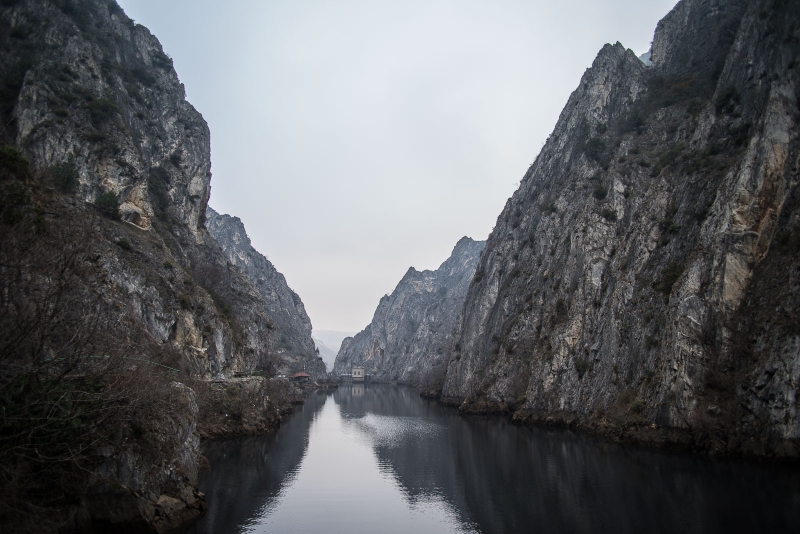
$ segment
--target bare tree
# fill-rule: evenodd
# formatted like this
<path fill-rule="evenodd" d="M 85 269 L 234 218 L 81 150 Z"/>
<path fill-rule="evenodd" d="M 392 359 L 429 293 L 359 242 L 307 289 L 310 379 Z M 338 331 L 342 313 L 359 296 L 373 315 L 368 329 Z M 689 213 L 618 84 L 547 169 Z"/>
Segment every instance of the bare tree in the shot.
<path fill-rule="evenodd" d="M 166 451 L 148 450 L 154 447 L 179 447 L 168 440 L 137 439 L 158 431 L 155 427 L 181 410 L 170 387 L 175 356 L 154 343 L 125 305 L 109 296 L 98 275 L 98 236 L 92 233 L 91 223 L 34 224 L 29 214 L 11 224 L 0 225 L 0 531 L 40 531 L 54 529 L 70 520 L 70 515 L 99 477 L 96 469 L 122 447 L 138 447 L 137 453 L 158 458 Z M 106 483 L 119 485 L 119 481 L 107 479 Z"/>

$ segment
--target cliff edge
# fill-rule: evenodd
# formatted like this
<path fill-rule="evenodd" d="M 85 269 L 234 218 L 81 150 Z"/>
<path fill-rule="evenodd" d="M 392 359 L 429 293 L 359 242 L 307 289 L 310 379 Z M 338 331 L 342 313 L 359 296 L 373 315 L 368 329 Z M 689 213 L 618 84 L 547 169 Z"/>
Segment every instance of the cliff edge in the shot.
<path fill-rule="evenodd" d="M 785 1 L 683 0 L 657 25 L 649 68 L 620 44 L 604 46 L 569 99 L 550 138 L 500 215 L 470 285 L 447 369 L 442 396 L 465 412 L 513 412 L 515 420 L 576 426 L 622 439 L 677 445 L 711 453 L 791 457 L 800 455 L 800 420 L 796 414 L 800 377 L 800 299 L 800 238 L 798 125 L 800 6 Z"/>

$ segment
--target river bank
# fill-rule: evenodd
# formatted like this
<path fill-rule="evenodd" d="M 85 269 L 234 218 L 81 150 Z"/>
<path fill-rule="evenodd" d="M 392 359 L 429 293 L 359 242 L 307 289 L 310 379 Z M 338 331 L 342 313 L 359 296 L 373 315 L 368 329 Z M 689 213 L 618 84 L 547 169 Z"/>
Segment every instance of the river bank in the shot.
<path fill-rule="evenodd" d="M 207 457 L 201 453 L 206 440 L 239 438 L 273 433 L 282 427 L 287 418 L 293 414 L 298 406 L 304 405 L 309 395 L 316 391 L 336 389 L 337 383 L 326 380 L 298 383 L 282 378 L 242 377 L 212 381 L 193 381 L 191 386 L 194 391 L 197 405 L 197 420 L 194 435 L 196 439 L 197 471 L 208 471 L 212 466 Z M 196 473 L 184 499 L 160 499 L 151 516 L 158 521 L 151 521 L 149 526 L 157 532 L 180 532 L 199 519 L 206 508 L 205 494 L 197 489 Z"/>
<path fill-rule="evenodd" d="M 229 439 L 275 433 L 298 406 L 303 405 L 314 390 L 330 388 L 331 384 L 325 381 L 296 384 L 284 378 L 242 377 L 210 381 L 189 381 L 185 384 L 176 384 L 175 389 L 185 397 L 186 408 L 177 412 L 181 415 L 158 427 L 146 438 L 147 450 L 138 450 L 119 459 L 111 456 L 97 470 L 100 479 L 86 496 L 74 514 L 74 530 L 172 533 L 182 531 L 199 519 L 207 508 L 206 495 L 198 488 L 198 474 L 211 468 L 208 458 L 202 453 L 205 442 L 210 439 Z M 175 451 L 163 451 L 164 444 L 175 442 Z M 173 456 L 180 459 L 170 464 L 164 458 Z M 123 480 L 124 484 L 111 484 L 111 480 Z M 155 483 L 167 479 L 169 484 Z M 166 491 L 158 491 L 163 486 L 167 487 Z"/>
<path fill-rule="evenodd" d="M 634 445 L 652 449 L 677 451 L 717 458 L 741 458 L 758 461 L 796 464 L 800 463 L 800 441 L 764 436 L 760 438 L 742 436 L 735 428 L 723 421 L 709 418 L 699 425 L 689 429 L 662 426 L 646 421 L 631 403 L 618 403 L 606 410 L 595 410 L 587 417 L 582 417 L 572 412 L 539 413 L 514 405 L 493 401 L 484 397 L 476 399 L 463 399 L 452 397 L 443 397 L 439 392 L 422 389 L 419 394 L 423 398 L 435 400 L 443 405 L 457 408 L 461 416 L 485 415 L 505 418 L 518 425 L 536 428 L 549 428 L 568 429 L 616 443 Z"/>
<path fill-rule="evenodd" d="M 335 392 L 313 392 L 277 432 L 247 437 L 206 440 L 204 447 L 212 470 L 201 473 L 200 488 L 207 495 L 208 511 L 186 533 L 235 532 L 364 532 L 368 531 L 432 533 L 443 532 L 681 532 L 725 533 L 737 530 L 791 532 L 800 517 L 800 472 L 797 468 L 632 447 L 569 430 L 516 425 L 508 417 L 459 415 L 458 410 L 420 398 L 415 388 L 374 383 L 344 384 Z"/>
<path fill-rule="evenodd" d="M 191 385 L 198 393 L 198 402 L 199 410 L 196 434 L 202 439 L 231 437 L 258 434 L 277 430 L 288 415 L 292 414 L 296 406 L 304 404 L 308 394 L 319 389 L 330 389 L 337 386 L 334 382 L 324 380 L 304 382 L 292 382 L 284 378 L 243 377 L 217 381 L 196 382 Z"/>

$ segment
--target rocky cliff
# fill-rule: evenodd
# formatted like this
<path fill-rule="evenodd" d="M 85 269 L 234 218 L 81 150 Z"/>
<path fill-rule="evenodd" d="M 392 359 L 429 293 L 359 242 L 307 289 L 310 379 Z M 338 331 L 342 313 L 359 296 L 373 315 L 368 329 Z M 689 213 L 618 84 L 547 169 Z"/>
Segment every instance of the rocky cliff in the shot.
<path fill-rule="evenodd" d="M 199 513 L 203 500 L 195 493 L 198 461 L 196 426 L 222 399 L 233 428 L 262 428 L 274 419 L 274 395 L 254 415 L 238 392 L 270 390 L 269 382 L 248 388 L 239 382 L 264 380 L 241 377 L 227 388 L 225 380 L 237 373 L 269 374 L 276 364 L 270 351 L 273 324 L 258 289 L 228 259 L 204 227 L 210 180 L 209 130 L 199 113 L 185 99 L 184 89 L 157 39 L 144 27 L 134 24 L 112 0 L 10 0 L 0 3 L 0 267 L 0 391 L 3 409 L 0 419 L 0 462 L 8 476 L 0 477 L 0 529 L 35 531 L 128 527 L 162 532 Z"/>
<path fill-rule="evenodd" d="M 317 352 L 314 341 L 311 336 L 312 326 L 301 299 L 288 285 L 283 275 L 277 271 L 271 262 L 252 247 L 243 224 L 239 218 L 228 215 L 220 215 L 208 206 L 206 213 L 206 228 L 215 239 L 233 266 L 239 267 L 257 289 L 263 300 L 265 309 L 271 318 L 273 328 L 272 343 L 269 349 L 276 359 L 279 371 L 286 375 L 302 371 L 309 373 L 314 378 L 326 378 L 325 365 Z"/>
<path fill-rule="evenodd" d="M 6 41 L 1 61 L 5 77 L 5 139 L 23 152 L 34 172 L 52 192 L 63 193 L 58 200 L 70 213 L 64 216 L 109 215 L 94 225 L 102 235 L 104 252 L 95 261 L 118 288 L 118 297 L 136 307 L 149 333 L 161 343 L 172 342 L 183 352 L 190 374 L 207 377 L 256 367 L 270 336 L 268 318 L 256 304 L 261 299 L 257 289 L 237 270 L 231 269 L 225 256 L 203 227 L 210 188 L 210 141 L 208 127 L 198 112 L 185 100 L 184 89 L 157 39 L 140 25 L 135 25 L 114 2 L 96 1 L 53 2 L 40 0 L 11 2 L 2 12 Z M 73 183 L 55 183 L 54 175 L 74 173 Z M 115 245 L 124 238 L 129 247 Z"/>
<path fill-rule="evenodd" d="M 441 395 L 466 411 L 514 412 L 516 420 L 578 425 L 599 432 L 647 442 L 677 442 L 711 452 L 798 456 L 800 435 L 797 400 L 800 384 L 800 209 L 798 133 L 800 82 L 800 4 L 781 0 L 682 0 L 656 27 L 649 68 L 620 44 L 604 46 L 569 99 L 551 136 L 500 215 L 482 255 L 464 304 Z"/>
<path fill-rule="evenodd" d="M 411 266 L 392 294 L 382 297 L 370 325 L 353 337 L 343 340 L 334 365 L 334 374 L 349 373 L 353 366 L 363 366 L 374 381 L 396 382 L 418 386 L 427 389 L 440 387 L 447 360 L 446 354 L 452 349 L 454 327 L 481 252 L 486 243 L 464 237 L 456 245 L 450 257 L 435 271 L 417 271 Z"/>

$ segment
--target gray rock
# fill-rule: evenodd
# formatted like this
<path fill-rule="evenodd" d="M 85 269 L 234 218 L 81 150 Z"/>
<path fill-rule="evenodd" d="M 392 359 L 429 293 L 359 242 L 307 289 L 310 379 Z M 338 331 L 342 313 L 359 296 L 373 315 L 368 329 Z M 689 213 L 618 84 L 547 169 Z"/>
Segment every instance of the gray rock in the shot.
<path fill-rule="evenodd" d="M 199 418 L 197 404 L 208 406 L 188 386 L 214 379 L 224 381 L 236 374 L 270 370 L 274 327 L 262 294 L 239 267 L 235 267 L 204 226 L 211 179 L 209 130 L 201 115 L 185 100 L 185 91 L 158 40 L 109 1 L 53 2 L 46 0 L 21 0 L 0 5 L 0 21 L 5 29 L 0 60 L 3 83 L 0 129 L 1 142 L 19 149 L 30 162 L 31 176 L 2 176 L 1 187 L 22 182 L 41 219 L 43 231 L 34 247 L 20 250 L 12 259 L 23 258 L 31 286 L 50 277 L 48 262 L 63 260 L 71 280 L 65 294 L 87 296 L 77 309 L 87 311 L 77 331 L 108 324 L 100 336 L 115 342 L 107 349 L 134 363 L 125 366 L 159 385 L 162 405 L 149 405 L 153 392 L 138 391 L 128 404 L 148 415 L 144 431 L 121 420 L 109 425 L 109 434 L 96 440 L 102 463 L 88 479 L 87 498 L 75 520 L 115 527 L 125 524 L 167 530 L 200 511 L 203 500 L 196 495 L 198 445 L 195 430 Z M 101 195 L 110 193 L 118 200 L 121 220 L 106 217 L 92 204 Z M 19 351 L 0 368 L 3 383 L 25 368 L 27 355 Z M 65 163 L 78 173 L 73 188 L 54 181 L 54 168 Z M 61 509 L 52 514 L 41 512 L 35 530 L 43 530 L 42 521 L 60 522 Z M 42 339 L 40 351 L 45 354 L 68 350 Z M 186 383 L 166 390 L 165 373 Z M 310 326 L 301 319 L 298 331 L 310 333 Z M 303 339 L 302 349 L 314 351 L 310 339 Z M 118 503 L 104 516 L 104 502 Z M 235 405 L 237 387 L 230 387 L 231 401 Z M 271 400 L 269 418 L 277 417 Z M 14 233 L 4 229 L 3 240 Z"/>
<path fill-rule="evenodd" d="M 797 173 L 798 135 L 798 11 L 786 3 L 721 1 L 682 0 L 659 24 L 653 42 L 650 69 L 620 44 L 604 46 L 570 98 L 549 140 L 502 212 L 483 253 L 467 295 L 446 374 L 442 396 L 467 411 L 513 411 L 518 420 L 576 425 L 616 436 L 652 425 L 665 429 L 658 439 L 688 442 L 705 451 L 797 456 L 800 431 L 796 400 L 800 366 L 798 318 L 800 215 Z"/>
<path fill-rule="evenodd" d="M 97 0 L 88 1 L 84 9 L 62 10 L 52 2 L 25 0 L 5 10 L 4 15 L 26 34 L 25 44 L 0 57 L 3 68 L 20 63 L 30 64 L 10 115 L 17 146 L 23 147 L 33 169 L 45 178 L 54 164 L 73 161 L 79 176 L 78 188 L 68 196 L 76 219 L 94 214 L 91 204 L 101 193 L 115 193 L 124 225 L 100 217 L 93 225 L 113 243 L 118 237 L 126 237 L 146 259 L 126 254 L 114 245 L 103 251 L 98 261 L 109 283 L 120 291 L 108 296 L 131 304 L 154 339 L 171 344 L 185 355 L 192 375 L 203 378 L 220 377 L 256 368 L 270 343 L 269 316 L 262 305 L 259 290 L 237 269 L 232 269 L 224 253 L 205 229 L 205 216 L 210 187 L 210 147 L 208 127 L 200 114 L 185 100 L 185 90 L 157 39 L 144 26 L 134 24 L 115 4 Z M 47 26 L 39 24 L 44 16 Z"/>
<path fill-rule="evenodd" d="M 456 245 L 450 257 L 435 271 L 417 271 L 411 267 L 392 293 L 382 298 L 376 310 L 371 324 L 353 337 L 343 341 L 334 365 L 334 374 L 349 373 L 353 366 L 363 366 L 373 380 L 414 385 L 429 390 L 439 391 L 447 360 L 447 355 L 452 349 L 454 328 L 479 257 L 485 243 L 464 237 Z"/>
<path fill-rule="evenodd" d="M 311 336 L 312 326 L 301 299 L 288 285 L 283 275 L 277 271 L 269 260 L 253 248 L 242 222 L 238 217 L 217 214 L 212 208 L 207 207 L 206 227 L 211 235 L 215 238 L 232 264 L 241 269 L 260 293 L 266 310 L 271 318 L 273 329 L 272 342 L 270 349 L 279 361 L 279 371 L 284 374 L 292 374 L 302 371 L 309 373 L 314 378 L 326 378 L 325 365 L 316 350 L 314 342 Z"/>

